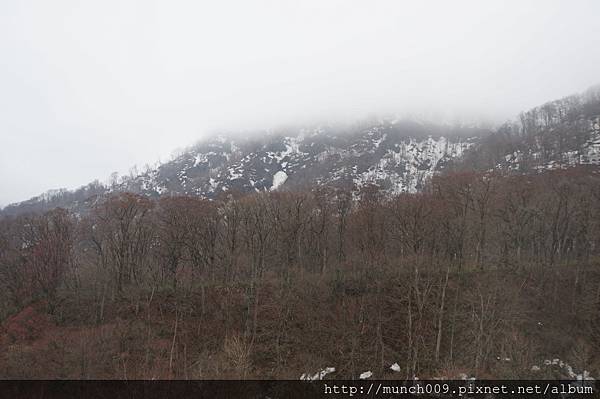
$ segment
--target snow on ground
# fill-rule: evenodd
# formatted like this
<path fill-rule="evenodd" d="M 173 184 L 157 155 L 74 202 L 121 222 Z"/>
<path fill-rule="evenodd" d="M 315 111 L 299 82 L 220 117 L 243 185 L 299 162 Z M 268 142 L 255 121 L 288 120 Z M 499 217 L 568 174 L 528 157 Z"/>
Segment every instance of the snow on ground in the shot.
<path fill-rule="evenodd" d="M 228 168 L 229 176 L 229 180 L 235 180 L 241 178 L 243 175 L 241 170 L 237 169 L 234 167 L 230 167 Z"/>
<path fill-rule="evenodd" d="M 280 186 L 284 184 L 288 178 L 288 175 L 283 171 L 279 171 L 274 174 L 272 188 L 271 186 L 270 191 L 272 191 L 277 190 Z"/>
<path fill-rule="evenodd" d="M 542 366 L 547 367 L 555 366 L 561 369 L 567 378 L 568 379 L 583 381 L 592 381 L 596 380 L 591 375 L 589 371 L 584 370 L 580 373 L 576 373 L 570 365 L 557 358 L 550 360 L 544 360 Z M 335 367 L 327 367 L 314 374 L 304 373 L 301 375 L 300 380 L 322 380 L 327 375 L 336 371 Z M 459 373 L 453 378 L 467 381 L 475 381 L 476 378 L 465 373 Z M 371 370 L 360 373 L 359 379 L 368 379 L 374 376 Z M 395 372 L 400 372 L 401 368 L 398 363 L 394 363 L 388 368 Z M 533 365 L 530 370 L 533 372 L 540 372 L 542 367 L 537 365 Z M 511 361 L 511 358 L 497 358 L 504 361 Z M 413 379 L 418 381 L 418 377 L 414 376 Z M 436 378 L 437 379 L 446 379 L 446 377 Z"/>
<path fill-rule="evenodd" d="M 371 371 L 367 371 L 365 372 L 364 372 L 359 375 L 359 379 L 367 379 L 371 377 L 372 377 L 373 373 Z"/>
<path fill-rule="evenodd" d="M 283 143 L 286 148 L 285 150 L 276 152 L 267 152 L 268 156 L 273 159 L 280 165 L 285 158 L 290 158 L 294 155 L 305 155 L 299 148 L 303 137 L 283 137 Z"/>
<path fill-rule="evenodd" d="M 425 140 L 410 139 L 395 146 L 394 150 L 387 150 L 386 154 L 376 164 L 372 165 L 365 171 L 357 175 L 353 180 L 358 187 L 371 183 L 388 180 L 391 184 L 390 191 L 394 194 L 405 192 L 415 192 L 423 182 L 437 171 L 442 160 L 460 157 L 473 144 L 467 141 L 452 142 L 444 137 L 434 138 L 430 136 Z"/>
<path fill-rule="evenodd" d="M 543 366 L 549 367 L 550 366 L 556 366 L 564 372 L 568 378 L 576 380 L 594 380 L 589 371 L 585 370 L 580 373 L 576 373 L 572 367 L 572 366 L 568 364 L 557 358 L 550 360 L 548 359 L 543 361 Z M 535 365 L 530 369 L 533 371 L 539 371 L 541 366 Z"/>
<path fill-rule="evenodd" d="M 325 376 L 334 372 L 335 372 L 335 368 L 333 367 L 328 367 L 318 372 L 313 375 L 311 375 L 308 373 L 303 373 L 300 378 L 300 380 L 322 380 Z"/>

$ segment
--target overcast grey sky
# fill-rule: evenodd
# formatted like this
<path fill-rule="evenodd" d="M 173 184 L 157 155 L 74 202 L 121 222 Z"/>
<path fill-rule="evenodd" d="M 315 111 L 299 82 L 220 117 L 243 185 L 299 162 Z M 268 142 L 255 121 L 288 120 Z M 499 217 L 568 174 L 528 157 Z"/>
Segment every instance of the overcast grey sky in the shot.
<path fill-rule="evenodd" d="M 216 128 L 252 128 L 315 120 L 355 119 L 367 113 L 442 111 L 453 116 L 478 115 L 500 121 L 537 104 L 580 91 L 600 81 L 600 0 L 481 1 L 273 0 L 208 1 L 148 0 L 52 0 L 4 0 L 0 2 L 0 206 L 34 196 L 50 188 L 74 188 L 97 178 L 104 181 L 112 171 L 127 172 L 130 167 L 167 159 L 175 148 L 187 146 Z"/>

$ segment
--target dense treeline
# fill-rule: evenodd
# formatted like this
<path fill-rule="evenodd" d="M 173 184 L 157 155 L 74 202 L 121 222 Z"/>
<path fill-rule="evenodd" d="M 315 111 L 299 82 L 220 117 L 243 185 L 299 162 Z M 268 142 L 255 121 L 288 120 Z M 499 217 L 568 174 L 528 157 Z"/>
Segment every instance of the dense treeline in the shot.
<path fill-rule="evenodd" d="M 96 205 L 88 215 L 76 217 L 60 210 L 0 220 L 0 275 L 3 330 L 0 376 L 11 377 L 131 378 L 297 377 L 303 373 L 334 365 L 339 377 L 355 377 L 367 369 L 384 378 L 392 362 L 400 363 L 402 376 L 455 376 L 459 372 L 496 377 L 532 376 L 531 367 L 549 358 L 565 357 L 578 369 L 600 372 L 600 274 L 597 263 L 600 247 L 600 176 L 593 169 L 575 168 L 525 176 L 465 173 L 435 177 L 423 193 L 384 197 L 373 185 L 358 192 L 322 187 L 310 192 L 273 192 L 243 196 L 229 195 L 215 202 L 195 197 L 167 197 L 156 201 L 132 194 L 117 194 Z M 25 333 L 20 316 L 33 313 L 44 330 Z"/>

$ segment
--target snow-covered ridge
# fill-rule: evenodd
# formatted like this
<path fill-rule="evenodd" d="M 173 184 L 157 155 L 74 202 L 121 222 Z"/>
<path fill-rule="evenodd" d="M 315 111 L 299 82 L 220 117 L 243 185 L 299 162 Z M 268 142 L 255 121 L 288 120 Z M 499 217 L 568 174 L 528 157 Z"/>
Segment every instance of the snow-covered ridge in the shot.
<path fill-rule="evenodd" d="M 417 122 L 392 120 L 340 130 L 324 126 L 277 132 L 266 132 L 245 137 L 217 136 L 201 142 L 181 152 L 171 160 L 122 177 L 112 177 L 106 186 L 96 182 L 74 191 L 55 190 L 8 208 L 8 212 L 43 210 L 58 206 L 83 211 L 90 197 L 117 191 L 128 191 L 152 197 L 167 195 L 194 195 L 210 198 L 217 198 L 232 191 L 243 193 L 298 189 L 305 190 L 318 185 L 330 185 L 357 189 L 373 183 L 389 194 L 420 191 L 432 176 L 451 169 L 456 164 L 475 170 L 475 166 L 468 163 L 471 155 L 486 150 L 486 137 L 492 134 L 491 130 L 424 125 Z M 484 167 L 527 172 L 584 164 L 600 165 L 600 117 L 582 120 L 577 128 L 588 130 L 573 139 L 577 146 L 569 145 L 548 155 L 541 135 L 529 141 L 525 139 L 505 152 L 498 163 Z"/>
<path fill-rule="evenodd" d="M 410 141 L 397 144 L 392 149 L 388 149 L 376 164 L 369 166 L 366 171 L 358 174 L 353 180 L 356 185 L 360 187 L 368 183 L 378 184 L 382 182 L 389 182 L 389 191 L 395 194 L 403 192 L 415 192 L 435 173 L 443 168 L 443 162 L 459 158 L 474 143 L 467 141 L 460 141 L 452 142 L 444 137 L 436 138 L 429 137 L 425 140 L 408 139 Z"/>
<path fill-rule="evenodd" d="M 320 127 L 311 130 L 303 129 L 290 135 L 280 135 L 268 134 L 261 138 L 245 139 L 234 139 L 221 136 L 200 144 L 173 160 L 151 171 L 124 182 L 122 189 L 133 189 L 149 195 L 161 195 L 167 193 L 200 195 L 212 198 L 227 191 L 255 192 L 279 190 L 301 186 L 313 186 L 319 184 L 349 184 L 359 188 L 367 184 L 377 184 L 389 193 L 414 192 L 420 189 L 428 178 L 441 170 L 471 147 L 476 138 L 445 137 L 420 131 L 415 133 L 397 130 L 393 122 L 373 126 L 351 134 L 339 135 Z"/>

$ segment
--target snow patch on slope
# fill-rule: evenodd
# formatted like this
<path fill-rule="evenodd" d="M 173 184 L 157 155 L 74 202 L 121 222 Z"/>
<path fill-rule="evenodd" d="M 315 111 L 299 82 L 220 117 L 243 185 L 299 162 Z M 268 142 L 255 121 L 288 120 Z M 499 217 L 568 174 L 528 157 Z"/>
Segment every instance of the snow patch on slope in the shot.
<path fill-rule="evenodd" d="M 429 137 L 425 140 L 419 141 L 412 139 L 396 145 L 394 149 L 389 149 L 379 161 L 354 177 L 353 182 L 358 188 L 370 183 L 376 184 L 387 181 L 391 193 L 396 194 L 404 192 L 415 192 L 437 171 L 441 169 L 442 162 L 459 157 L 473 144 L 467 141 L 451 142 L 444 137 L 436 138 Z"/>
<path fill-rule="evenodd" d="M 288 175 L 283 171 L 279 171 L 274 174 L 272 187 L 269 189 L 272 191 L 276 190 L 282 185 L 283 185 L 288 178 Z"/>

